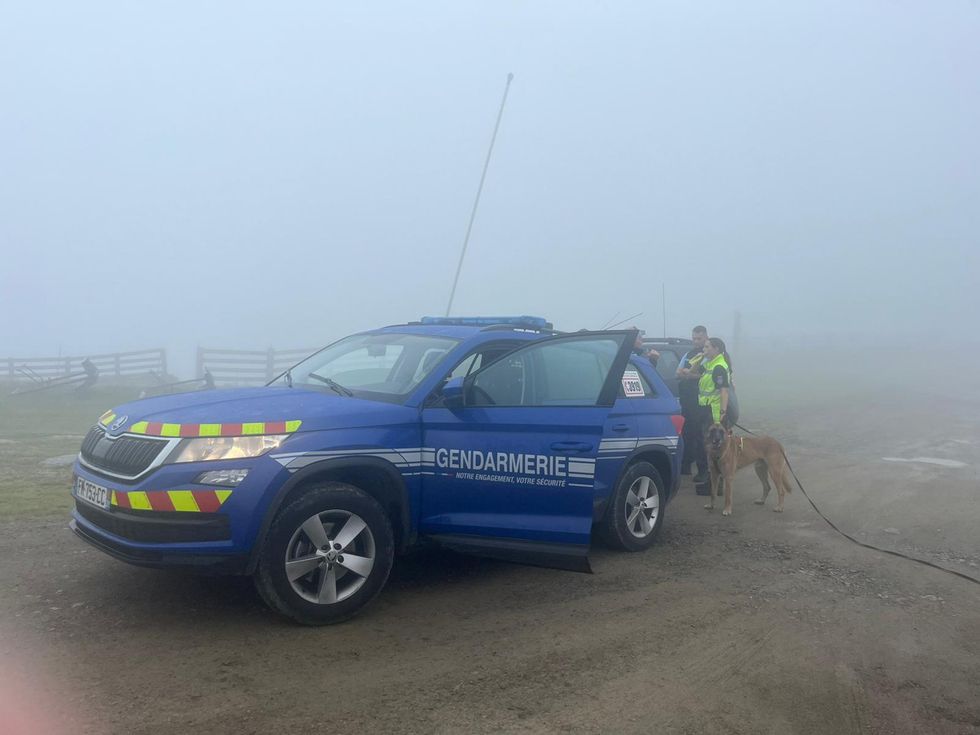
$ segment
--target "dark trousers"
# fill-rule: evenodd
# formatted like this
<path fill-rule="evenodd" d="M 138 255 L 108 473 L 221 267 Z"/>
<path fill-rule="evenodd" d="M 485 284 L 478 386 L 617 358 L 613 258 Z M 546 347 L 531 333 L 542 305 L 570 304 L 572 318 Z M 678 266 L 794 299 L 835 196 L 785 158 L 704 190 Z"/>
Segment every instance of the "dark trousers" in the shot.
<path fill-rule="evenodd" d="M 712 420 L 710 407 L 703 407 L 695 405 L 688 408 L 685 412 L 685 422 L 682 434 L 685 446 L 682 463 L 689 465 L 695 463 L 700 473 L 706 473 L 708 468 L 704 438 L 704 433 L 710 425 Z"/>

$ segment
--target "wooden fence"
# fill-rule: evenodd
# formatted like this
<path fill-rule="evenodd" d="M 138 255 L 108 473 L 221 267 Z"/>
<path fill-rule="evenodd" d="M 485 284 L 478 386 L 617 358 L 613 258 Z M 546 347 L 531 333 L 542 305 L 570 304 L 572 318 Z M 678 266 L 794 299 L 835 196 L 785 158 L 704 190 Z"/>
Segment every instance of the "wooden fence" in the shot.
<path fill-rule="evenodd" d="M 82 356 L 48 357 L 21 357 L 0 358 L 0 375 L 10 380 L 19 380 L 42 381 L 60 377 L 70 374 L 83 372 L 82 362 L 87 359 L 98 369 L 100 379 L 146 374 L 152 372 L 162 376 L 167 375 L 167 361 L 166 350 L 156 349 Z"/>
<path fill-rule="evenodd" d="M 276 350 L 272 348 L 265 350 L 238 350 L 216 349 L 197 347 L 196 377 L 203 377 L 206 371 L 210 373 L 216 385 L 261 385 L 267 383 L 285 370 L 316 351 L 316 348 L 304 349 Z"/>

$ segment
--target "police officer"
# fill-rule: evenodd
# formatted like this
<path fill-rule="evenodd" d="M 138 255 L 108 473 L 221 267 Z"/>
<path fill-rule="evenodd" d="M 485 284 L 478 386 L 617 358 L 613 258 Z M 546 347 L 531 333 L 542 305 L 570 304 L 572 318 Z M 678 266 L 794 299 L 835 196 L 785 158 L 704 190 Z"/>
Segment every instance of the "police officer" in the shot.
<path fill-rule="evenodd" d="M 645 357 L 649 360 L 653 367 L 657 366 L 660 357 L 660 353 L 651 347 L 649 348 L 644 347 L 642 339 L 645 333 L 634 326 L 633 328 L 638 332 L 634 342 L 633 353 L 638 356 Z"/>
<path fill-rule="evenodd" d="M 684 450 L 682 461 L 682 474 L 690 474 L 692 462 L 696 464 L 698 472 L 694 482 L 701 483 L 707 481 L 707 462 L 703 438 L 698 415 L 698 382 L 704 346 L 708 339 L 707 329 L 702 325 L 693 327 L 692 334 L 693 347 L 683 357 L 675 374 L 679 380 L 678 397 L 685 422 L 683 430 Z"/>
<path fill-rule="evenodd" d="M 702 428 L 706 429 L 712 423 L 720 423 L 728 430 L 735 421 L 728 416 L 731 366 L 724 341 L 719 338 L 709 338 L 704 347 L 702 365 L 703 371 L 698 383 L 698 401 L 701 413 Z"/>

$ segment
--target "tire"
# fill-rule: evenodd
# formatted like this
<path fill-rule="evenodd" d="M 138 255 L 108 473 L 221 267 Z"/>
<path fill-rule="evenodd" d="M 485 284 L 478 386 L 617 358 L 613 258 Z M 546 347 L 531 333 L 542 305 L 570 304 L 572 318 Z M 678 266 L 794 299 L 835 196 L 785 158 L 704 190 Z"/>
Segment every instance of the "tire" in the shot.
<path fill-rule="evenodd" d="M 629 466 L 619 481 L 611 497 L 600 529 L 603 539 L 614 549 L 633 552 L 645 550 L 653 544 L 662 525 L 665 507 L 666 495 L 663 482 L 656 468 L 648 462 L 640 461 Z"/>
<path fill-rule="evenodd" d="M 394 559 L 394 541 L 390 520 L 382 507 L 374 498 L 351 484 L 328 482 L 311 487 L 277 513 L 262 549 L 253 579 L 258 592 L 270 608 L 304 625 L 322 625 L 340 622 L 354 616 L 379 593 L 387 581 Z"/>

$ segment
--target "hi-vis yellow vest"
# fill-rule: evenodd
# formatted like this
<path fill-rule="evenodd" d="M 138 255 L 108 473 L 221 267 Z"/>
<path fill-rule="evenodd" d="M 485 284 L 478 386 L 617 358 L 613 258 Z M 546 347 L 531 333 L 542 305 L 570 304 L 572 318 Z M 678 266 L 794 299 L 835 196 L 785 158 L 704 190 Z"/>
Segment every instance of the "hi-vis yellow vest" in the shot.
<path fill-rule="evenodd" d="M 724 355 L 720 354 L 711 360 L 703 363 L 704 372 L 699 379 L 699 406 L 711 406 L 714 422 L 720 422 L 721 404 L 721 394 L 713 379 L 713 371 L 715 367 L 721 365 L 728 372 L 730 381 L 730 369 Z"/>

